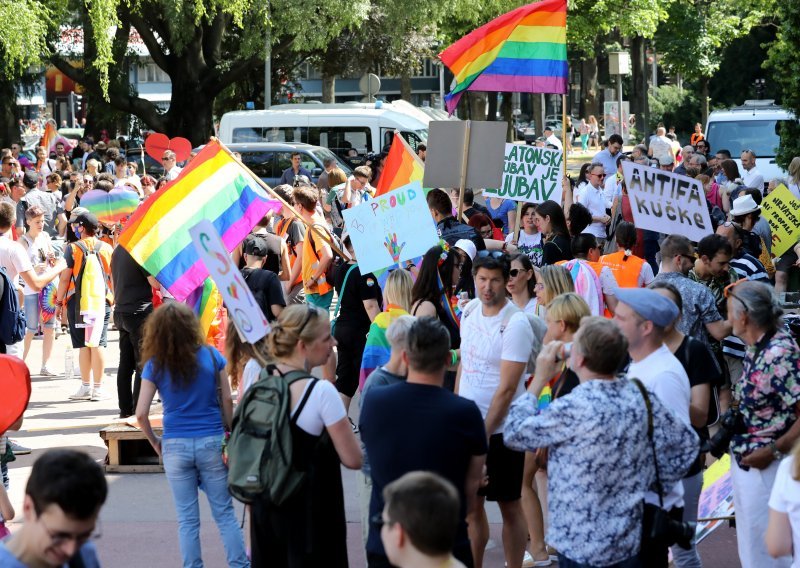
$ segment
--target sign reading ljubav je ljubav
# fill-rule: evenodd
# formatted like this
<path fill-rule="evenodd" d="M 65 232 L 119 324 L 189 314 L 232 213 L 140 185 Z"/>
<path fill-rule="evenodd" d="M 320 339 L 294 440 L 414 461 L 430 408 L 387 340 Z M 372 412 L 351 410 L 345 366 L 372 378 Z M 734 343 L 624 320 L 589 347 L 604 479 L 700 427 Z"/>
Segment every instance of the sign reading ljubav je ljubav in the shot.
<path fill-rule="evenodd" d="M 563 152 L 559 150 L 507 143 L 505 147 L 505 153 L 502 186 L 496 189 L 490 187 L 484 190 L 484 196 L 534 203 L 539 203 L 549 200 L 561 203 L 562 195 L 563 161 Z"/>
<path fill-rule="evenodd" d="M 668 234 L 681 234 L 693 241 L 699 241 L 713 231 L 704 191 L 701 183 L 695 179 L 626 161 L 623 161 L 623 171 L 631 207 L 636 227 Z"/>

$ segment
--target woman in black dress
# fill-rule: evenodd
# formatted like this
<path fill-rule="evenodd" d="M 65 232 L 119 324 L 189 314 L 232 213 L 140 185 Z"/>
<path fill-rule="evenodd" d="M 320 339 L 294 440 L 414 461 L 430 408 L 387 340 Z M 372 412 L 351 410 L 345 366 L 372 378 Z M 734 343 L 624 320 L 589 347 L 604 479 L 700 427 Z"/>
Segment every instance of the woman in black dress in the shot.
<path fill-rule="evenodd" d="M 356 470 L 361 467 L 362 454 L 347 417 L 341 398 L 332 383 L 312 377 L 309 370 L 325 363 L 331 355 L 336 342 L 331 335 L 328 313 L 311 305 L 294 305 L 284 310 L 273 324 L 273 330 L 268 337 L 269 354 L 276 364 L 270 368 L 274 377 L 266 380 L 286 380 L 289 373 L 300 371 L 307 376 L 289 383 L 294 469 L 308 473 L 297 491 L 280 505 L 274 505 L 263 497 L 251 505 L 252 567 L 307 568 L 322 566 L 334 568 L 348 568 L 345 515 L 340 465 Z"/>
<path fill-rule="evenodd" d="M 563 209 L 558 203 L 548 199 L 536 207 L 536 220 L 540 233 L 544 234 L 543 257 L 543 265 L 549 265 L 562 261 L 571 260 L 573 256 L 571 250 L 570 238 Z"/>

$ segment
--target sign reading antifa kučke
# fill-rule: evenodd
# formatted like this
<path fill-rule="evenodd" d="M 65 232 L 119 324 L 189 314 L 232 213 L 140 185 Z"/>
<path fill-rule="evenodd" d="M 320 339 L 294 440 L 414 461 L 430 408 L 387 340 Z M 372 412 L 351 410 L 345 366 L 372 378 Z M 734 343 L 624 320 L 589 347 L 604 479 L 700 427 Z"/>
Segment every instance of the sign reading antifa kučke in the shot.
<path fill-rule="evenodd" d="M 502 184 L 498 189 L 488 188 L 483 191 L 485 196 L 535 203 L 552 200 L 560 204 L 562 195 L 563 159 L 563 152 L 559 150 L 508 143 L 505 147 L 505 153 Z"/>
<path fill-rule="evenodd" d="M 702 183 L 692 178 L 625 161 L 622 166 L 635 224 L 637 228 L 650 230 L 668 234 L 681 234 L 693 241 L 698 241 L 713 231 Z"/>

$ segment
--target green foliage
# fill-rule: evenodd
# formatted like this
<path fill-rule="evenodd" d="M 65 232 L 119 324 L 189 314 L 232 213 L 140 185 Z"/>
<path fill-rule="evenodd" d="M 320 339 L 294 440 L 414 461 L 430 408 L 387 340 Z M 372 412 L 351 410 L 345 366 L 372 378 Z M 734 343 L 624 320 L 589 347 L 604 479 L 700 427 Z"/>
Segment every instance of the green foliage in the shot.
<path fill-rule="evenodd" d="M 769 53 L 768 66 L 773 69 L 775 78 L 783 89 L 782 106 L 794 112 L 795 116 L 800 117 L 800 3 L 789 1 L 779 3 L 777 10 L 777 19 L 780 23 L 777 40 L 772 46 Z M 787 123 L 782 126 L 781 141 L 781 147 L 776 158 L 778 163 L 781 167 L 786 168 L 793 157 L 800 156 L 800 127 L 797 122 Z"/>
<path fill-rule="evenodd" d="M 677 132 L 691 132 L 698 113 L 699 103 L 695 94 L 687 89 L 680 89 L 672 84 L 659 87 L 652 92 L 649 99 L 651 118 L 651 124 L 663 123 L 666 127 L 675 126 Z"/>
<path fill-rule="evenodd" d="M 50 10 L 37 0 L 1 0 L 0 5 L 0 70 L 7 75 L 18 76 L 26 68 L 39 62 L 42 55 L 47 52 L 46 39 L 49 29 L 52 25 L 51 14 Z"/>

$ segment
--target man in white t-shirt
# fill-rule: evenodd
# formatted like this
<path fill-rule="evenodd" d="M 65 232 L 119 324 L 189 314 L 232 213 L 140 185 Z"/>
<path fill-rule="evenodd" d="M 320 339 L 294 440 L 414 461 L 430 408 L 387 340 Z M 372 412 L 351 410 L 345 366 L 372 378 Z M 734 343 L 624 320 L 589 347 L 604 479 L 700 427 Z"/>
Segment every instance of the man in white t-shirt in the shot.
<path fill-rule="evenodd" d="M 664 127 L 660 127 L 656 129 L 656 134 L 650 141 L 650 146 L 648 150 L 648 155 L 653 158 L 658 160 L 660 163 L 664 163 L 664 159 L 668 157 L 674 159 L 674 155 L 671 142 L 666 136 L 666 131 Z"/>
<path fill-rule="evenodd" d="M 742 177 L 742 182 L 746 187 L 759 189 L 763 194 L 764 188 L 764 178 L 763 176 L 756 167 L 756 154 L 751 150 L 746 150 L 741 153 L 741 160 L 743 172 Z"/>
<path fill-rule="evenodd" d="M 669 409 L 688 425 L 691 425 L 689 414 L 691 389 L 688 377 L 682 365 L 663 342 L 666 327 L 674 322 L 681 314 L 673 301 L 653 290 L 628 288 L 617 290 L 618 304 L 613 318 L 619 326 L 629 343 L 628 351 L 632 361 L 626 376 L 638 379 Z M 684 488 L 680 480 L 671 487 L 664 487 L 663 507 L 675 520 L 680 520 L 682 515 Z M 668 550 L 665 546 L 642 549 L 642 566 L 651 566 L 666 565 Z M 655 492 L 651 491 L 645 495 L 646 502 L 658 505 L 660 500 Z"/>
<path fill-rule="evenodd" d="M 4 268 L 9 279 L 16 286 L 20 306 L 25 305 L 19 278 L 34 292 L 38 292 L 57 277 L 67 266 L 62 257 L 56 261 L 54 265 L 48 268 L 39 274 L 36 273 L 29 257 L 22 245 L 12 239 L 11 230 L 16 220 L 16 209 L 11 203 L 4 202 L 0 204 L 0 266 Z M 21 355 L 22 341 L 9 345 L 5 345 L 5 354 L 19 357 Z"/>
<path fill-rule="evenodd" d="M 544 136 L 546 143 L 555 146 L 559 150 L 563 151 L 562 141 L 557 138 L 554 134 L 553 130 L 550 126 L 546 126 L 544 130 Z"/>
<path fill-rule="evenodd" d="M 511 450 L 503 444 L 502 430 L 510 404 L 525 391 L 523 378 L 533 345 L 533 332 L 525 314 L 506 298 L 506 286 L 509 276 L 509 266 L 505 260 L 488 257 L 476 259 L 473 270 L 477 299 L 465 307 L 461 322 L 461 362 L 457 390 L 459 395 L 475 402 L 483 416 L 489 440 L 487 463 L 488 485 L 480 490 L 476 508 L 467 516 L 475 568 L 480 568 L 483 563 L 483 555 L 489 536 L 489 525 L 484 509 L 485 499 L 497 501 L 503 518 L 503 539 L 506 565 L 511 568 L 521 568 L 526 542 L 526 526 L 520 501 L 524 462 L 524 453 Z"/>
<path fill-rule="evenodd" d="M 606 175 L 603 164 L 596 162 L 591 164 L 587 174 L 587 183 L 582 185 L 575 191 L 574 198 L 575 202 L 582 204 L 589 210 L 592 216 L 592 222 L 584 231 L 595 236 L 601 249 L 604 247 L 606 239 L 606 227 L 612 218 L 605 212 L 613 205 L 605 200 L 604 187 Z"/>

